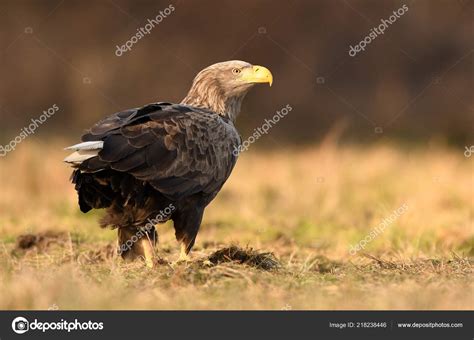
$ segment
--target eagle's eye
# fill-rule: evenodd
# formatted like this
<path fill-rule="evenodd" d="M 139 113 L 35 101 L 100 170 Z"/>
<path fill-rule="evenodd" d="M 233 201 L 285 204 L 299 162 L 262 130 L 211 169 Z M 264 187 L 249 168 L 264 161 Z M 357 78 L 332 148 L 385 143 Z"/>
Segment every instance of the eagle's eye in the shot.
<path fill-rule="evenodd" d="M 241 73 L 241 69 L 237 68 L 234 68 L 232 71 L 233 74 L 237 74 Z"/>

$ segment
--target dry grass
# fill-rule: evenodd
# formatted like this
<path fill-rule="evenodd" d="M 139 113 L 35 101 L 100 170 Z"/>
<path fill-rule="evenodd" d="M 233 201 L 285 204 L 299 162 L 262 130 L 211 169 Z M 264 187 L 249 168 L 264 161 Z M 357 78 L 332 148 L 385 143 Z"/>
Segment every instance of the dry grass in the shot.
<path fill-rule="evenodd" d="M 252 150 L 243 154 L 231 178 L 218 197 L 207 209 L 191 263 L 170 265 L 177 257 L 178 251 L 171 224 L 159 225 L 160 243 L 157 253 L 157 267 L 149 270 L 141 263 L 125 263 L 114 254 L 115 232 L 97 228 L 98 212 L 85 215 L 78 212 L 75 193 L 68 181 L 70 170 L 60 162 L 64 155 L 60 148 L 68 142 L 41 144 L 32 136 L 0 161 L 0 309 L 47 309 L 53 305 L 63 309 L 371 309 L 470 309 L 474 308 L 472 277 L 474 233 L 472 222 L 473 182 L 473 162 L 462 155 L 462 150 L 452 150 L 434 145 L 408 150 L 386 145 L 367 147 L 338 147 L 330 143 L 300 151 L 282 150 L 278 153 Z M 405 202 L 409 208 L 357 255 L 349 255 L 349 248 L 370 233 L 372 229 Z"/>

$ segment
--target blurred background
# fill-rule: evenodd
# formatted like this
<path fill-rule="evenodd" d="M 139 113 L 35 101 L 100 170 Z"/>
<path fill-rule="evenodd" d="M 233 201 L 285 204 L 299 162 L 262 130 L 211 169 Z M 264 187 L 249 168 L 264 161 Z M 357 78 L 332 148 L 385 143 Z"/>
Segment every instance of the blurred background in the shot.
<path fill-rule="evenodd" d="M 425 143 L 435 139 L 446 144 L 471 145 L 473 140 L 472 69 L 473 26 L 472 21 L 473 1 L 464 0 L 410 1 L 308 1 L 200 1 L 48 0 L 1 0 L 0 5 L 0 144 L 5 145 L 36 117 L 56 103 L 60 110 L 36 131 L 37 138 L 64 137 L 71 141 L 77 140 L 81 132 L 103 117 L 114 112 L 156 101 L 179 102 L 185 95 L 196 72 L 213 63 L 233 59 L 240 59 L 269 67 L 274 75 L 274 85 L 271 89 L 261 86 L 252 91 L 245 102 L 238 126 L 244 138 L 284 106 L 291 105 L 294 111 L 257 144 L 273 146 L 318 142 L 330 132 L 335 132 L 341 140 L 364 143 L 387 139 L 405 142 Z M 409 10 L 353 58 L 349 55 L 349 49 L 367 36 L 371 30 L 405 4 Z M 120 57 L 116 55 L 117 45 L 123 45 L 142 27 L 171 4 L 175 10 Z"/>

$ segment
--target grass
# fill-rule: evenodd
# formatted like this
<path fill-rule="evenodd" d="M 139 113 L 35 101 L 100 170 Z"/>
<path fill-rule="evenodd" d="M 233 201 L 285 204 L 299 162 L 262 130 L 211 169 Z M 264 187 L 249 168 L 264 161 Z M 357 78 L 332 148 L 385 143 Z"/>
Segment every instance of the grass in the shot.
<path fill-rule="evenodd" d="M 470 309 L 474 307 L 473 290 L 474 232 L 472 223 L 473 189 L 473 162 L 460 151 L 437 145 L 407 149 L 387 144 L 362 147 L 329 144 L 301 149 L 285 149 L 274 152 L 253 149 L 242 154 L 235 170 L 222 191 L 207 209 L 191 260 L 188 264 L 170 265 L 177 258 L 179 249 L 170 223 L 158 227 L 160 238 L 155 269 L 148 269 L 141 262 L 127 263 L 116 257 L 114 250 L 116 231 L 100 229 L 96 223 L 102 212 L 83 214 L 78 209 L 74 190 L 68 181 L 70 170 L 60 161 L 66 154 L 60 150 L 67 142 L 59 141 L 41 144 L 33 136 L 0 161 L 0 309 L 372 309 Z M 359 252 L 351 254 L 350 249 L 369 235 L 372 230 L 404 204 L 409 208 L 393 220 Z"/>

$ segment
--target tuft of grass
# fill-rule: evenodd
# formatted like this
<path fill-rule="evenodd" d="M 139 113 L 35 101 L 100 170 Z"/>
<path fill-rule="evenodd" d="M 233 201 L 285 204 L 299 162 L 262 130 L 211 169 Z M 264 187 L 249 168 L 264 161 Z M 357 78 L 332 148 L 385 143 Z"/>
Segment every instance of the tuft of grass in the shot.
<path fill-rule="evenodd" d="M 208 257 L 208 260 L 215 265 L 226 262 L 236 261 L 241 264 L 245 264 L 259 269 L 268 270 L 273 270 L 279 268 L 280 264 L 272 253 L 264 252 L 260 252 L 256 251 L 251 248 L 243 249 L 237 246 L 233 245 L 232 246 L 217 250 Z"/>

